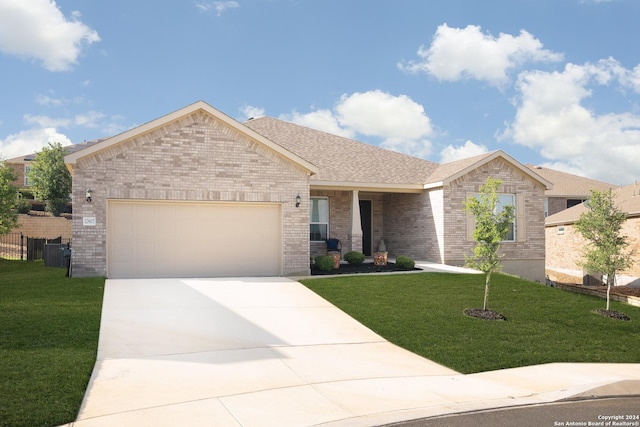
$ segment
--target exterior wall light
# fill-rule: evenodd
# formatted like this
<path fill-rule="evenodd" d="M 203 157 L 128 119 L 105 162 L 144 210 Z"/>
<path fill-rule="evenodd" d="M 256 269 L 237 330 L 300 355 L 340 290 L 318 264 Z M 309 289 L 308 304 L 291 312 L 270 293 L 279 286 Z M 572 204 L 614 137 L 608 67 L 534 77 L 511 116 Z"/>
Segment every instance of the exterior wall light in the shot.
<path fill-rule="evenodd" d="M 298 194 L 296 197 L 295 202 L 295 206 L 298 208 L 300 206 L 301 202 L 301 196 Z"/>
<path fill-rule="evenodd" d="M 91 203 L 92 201 L 92 190 L 88 188 L 85 193 L 86 199 L 87 202 Z"/>

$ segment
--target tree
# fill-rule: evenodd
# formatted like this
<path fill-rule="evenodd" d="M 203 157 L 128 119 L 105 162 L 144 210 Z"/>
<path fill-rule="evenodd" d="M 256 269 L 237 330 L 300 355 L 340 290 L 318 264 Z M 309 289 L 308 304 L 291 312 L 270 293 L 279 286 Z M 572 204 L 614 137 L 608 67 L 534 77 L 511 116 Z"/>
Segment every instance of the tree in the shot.
<path fill-rule="evenodd" d="M 485 272 L 485 289 L 483 311 L 487 311 L 490 279 L 492 273 L 501 270 L 499 250 L 503 240 L 510 230 L 514 220 L 514 206 L 510 205 L 500 206 L 497 190 L 503 181 L 488 176 L 485 184 L 480 187 L 480 193 L 475 197 L 469 197 L 465 203 L 465 210 L 473 214 L 475 221 L 475 229 L 473 233 L 473 238 L 477 243 L 473 250 L 473 257 L 466 257 L 466 266 Z"/>
<path fill-rule="evenodd" d="M 0 161 L 0 236 L 8 233 L 16 227 L 18 218 L 16 209 L 17 197 L 17 188 L 11 184 L 16 178 L 12 170 L 4 161 Z"/>
<path fill-rule="evenodd" d="M 48 147 L 44 147 L 41 152 L 36 153 L 33 164 L 28 176 L 36 198 L 46 202 L 46 210 L 55 216 L 59 216 L 63 209 L 65 204 L 69 201 L 69 195 L 72 190 L 72 181 L 71 176 L 64 163 L 64 158 L 66 151 L 59 142 L 55 143 L 50 143 Z"/>
<path fill-rule="evenodd" d="M 619 209 L 615 204 L 614 195 L 611 191 L 605 193 L 593 189 L 589 200 L 585 203 L 588 208 L 587 212 L 582 213 L 575 225 L 576 229 L 588 243 L 583 253 L 584 259 L 580 264 L 590 273 L 598 272 L 606 274 L 607 289 L 606 310 L 609 311 L 610 305 L 610 294 L 611 286 L 615 284 L 616 273 L 628 269 L 633 263 L 634 251 L 624 251 L 628 245 L 627 236 L 621 236 L 621 229 L 626 220 L 627 214 Z"/>

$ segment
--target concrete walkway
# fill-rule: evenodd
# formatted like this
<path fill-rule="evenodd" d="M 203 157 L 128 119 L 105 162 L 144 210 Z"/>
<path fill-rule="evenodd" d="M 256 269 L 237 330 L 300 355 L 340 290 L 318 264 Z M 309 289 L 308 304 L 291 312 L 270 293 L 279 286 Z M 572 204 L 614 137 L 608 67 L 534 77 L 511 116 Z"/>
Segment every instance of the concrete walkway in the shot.
<path fill-rule="evenodd" d="M 97 363 L 77 421 L 71 424 L 78 427 L 152 426 L 370 426 L 416 418 L 473 410 L 547 402 L 578 396 L 640 394 L 640 365 L 554 364 L 469 375 L 463 375 L 391 344 L 297 282 L 284 278 L 235 278 L 218 279 L 107 280 L 105 292 Z"/>

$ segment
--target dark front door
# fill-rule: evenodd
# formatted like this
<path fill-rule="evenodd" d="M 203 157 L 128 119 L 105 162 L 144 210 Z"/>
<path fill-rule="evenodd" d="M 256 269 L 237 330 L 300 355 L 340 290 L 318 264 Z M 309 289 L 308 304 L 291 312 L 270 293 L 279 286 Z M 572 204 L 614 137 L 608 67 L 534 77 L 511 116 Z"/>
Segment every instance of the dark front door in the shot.
<path fill-rule="evenodd" d="M 372 204 L 371 200 L 360 200 L 359 203 L 361 218 L 361 225 L 363 233 L 362 242 L 363 247 L 362 249 L 362 253 L 367 256 L 371 256 L 372 254 Z"/>

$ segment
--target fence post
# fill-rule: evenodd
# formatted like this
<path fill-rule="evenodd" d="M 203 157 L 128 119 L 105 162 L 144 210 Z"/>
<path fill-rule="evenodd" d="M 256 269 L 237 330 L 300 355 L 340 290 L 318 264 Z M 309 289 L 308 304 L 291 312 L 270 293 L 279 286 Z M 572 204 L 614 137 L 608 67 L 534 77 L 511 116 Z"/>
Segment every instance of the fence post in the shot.
<path fill-rule="evenodd" d="M 20 244 L 20 258 L 22 262 L 24 259 L 24 236 L 22 232 L 21 231 Z"/>

